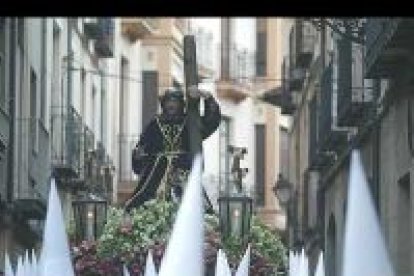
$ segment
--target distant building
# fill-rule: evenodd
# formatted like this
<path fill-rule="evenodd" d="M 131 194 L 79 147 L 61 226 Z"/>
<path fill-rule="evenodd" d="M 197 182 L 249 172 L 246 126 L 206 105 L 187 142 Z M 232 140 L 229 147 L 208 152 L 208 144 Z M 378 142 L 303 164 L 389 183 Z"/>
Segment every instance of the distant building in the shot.
<path fill-rule="evenodd" d="M 210 185 L 209 191 L 217 190 L 212 195 L 213 204 L 218 202 L 219 190 L 223 192 L 232 185 L 230 171 L 232 164 L 231 156 L 228 151 L 228 145 L 247 148 L 247 153 L 241 165 L 249 170 L 243 182 L 246 189 L 254 199 L 255 210 L 264 221 L 272 227 L 280 230 L 284 230 L 284 213 L 278 205 L 277 200 L 271 189 L 275 183 L 279 168 L 279 129 L 280 111 L 272 106 L 264 103 L 258 99 L 267 89 L 276 86 L 277 82 L 269 80 L 278 78 L 279 71 L 276 48 L 277 22 L 275 18 L 258 19 L 250 18 L 241 19 L 235 18 L 221 18 L 221 43 L 218 47 L 219 69 L 217 67 L 215 93 L 220 103 L 223 117 L 219 130 L 210 137 L 204 144 L 204 152 L 207 160 L 204 177 L 206 186 Z"/>

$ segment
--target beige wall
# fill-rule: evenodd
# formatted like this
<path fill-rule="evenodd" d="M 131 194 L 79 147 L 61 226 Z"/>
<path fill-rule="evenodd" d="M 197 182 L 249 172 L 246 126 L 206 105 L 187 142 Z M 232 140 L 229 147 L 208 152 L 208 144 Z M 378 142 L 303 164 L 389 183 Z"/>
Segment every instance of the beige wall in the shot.
<path fill-rule="evenodd" d="M 266 139 L 265 184 L 265 206 L 258 211 L 264 222 L 278 229 L 283 230 L 285 226 L 285 212 L 279 205 L 278 201 L 272 189 L 276 182 L 280 167 L 279 162 L 279 148 L 280 142 L 279 138 L 280 120 L 281 115 L 279 108 L 266 104 L 262 104 L 265 112 Z M 281 33 L 281 23 L 282 19 L 278 18 L 267 18 L 265 25 L 267 34 L 267 72 L 266 77 L 262 78 L 262 82 L 259 77 L 258 83 L 259 87 L 256 88 L 260 91 L 265 91 L 279 86 L 281 75 L 281 58 L 282 54 Z"/>

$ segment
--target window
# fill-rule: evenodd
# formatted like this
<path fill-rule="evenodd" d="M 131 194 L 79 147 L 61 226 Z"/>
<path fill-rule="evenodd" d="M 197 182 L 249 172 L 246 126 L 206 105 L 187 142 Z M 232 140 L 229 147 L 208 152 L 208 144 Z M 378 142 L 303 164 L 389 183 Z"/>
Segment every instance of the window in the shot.
<path fill-rule="evenodd" d="M 42 58 L 42 71 L 40 97 L 40 119 L 44 126 L 46 122 L 46 101 L 47 103 L 46 94 L 46 77 L 47 55 L 47 40 L 46 42 L 47 37 L 46 35 L 47 29 L 47 25 L 46 18 L 43 18 L 42 21 L 42 54 L 41 52 Z"/>
<path fill-rule="evenodd" d="M 38 82 L 36 73 L 32 67 L 30 70 L 30 123 L 29 121 L 30 127 L 30 135 L 33 146 L 33 150 L 36 154 L 38 148 L 37 131 L 37 86 Z"/>
<path fill-rule="evenodd" d="M 61 67 L 60 62 L 60 49 L 61 35 L 60 30 L 56 22 L 54 22 L 53 31 L 53 38 L 52 61 L 52 73 L 51 88 L 52 106 L 57 106 L 59 105 L 58 100 L 59 102 L 60 86 L 60 79 L 61 81 L 60 70 Z"/>
<path fill-rule="evenodd" d="M 86 72 L 84 68 L 82 68 L 81 71 L 81 96 L 80 94 L 81 100 L 81 116 L 84 117 L 85 115 L 85 110 L 86 92 Z"/>
<path fill-rule="evenodd" d="M 25 28 L 24 23 L 25 25 L 24 18 L 18 18 L 17 23 L 17 42 L 19 47 L 23 50 L 24 48 L 24 40 Z"/>
<path fill-rule="evenodd" d="M 133 147 L 133 142 L 137 142 L 131 137 L 128 137 L 128 128 L 127 130 L 128 122 L 128 87 L 129 65 L 128 61 L 125 57 L 121 57 L 120 68 L 120 75 L 121 75 L 119 91 L 119 156 L 119 171 L 121 180 L 131 180 L 133 176 L 131 169 L 131 150 Z"/>
<path fill-rule="evenodd" d="M 158 106 L 158 71 L 142 71 L 142 77 L 143 81 L 142 86 L 143 95 L 142 100 L 143 105 L 142 106 L 142 128 L 144 129 L 149 123 L 152 118 L 156 115 Z"/>
<path fill-rule="evenodd" d="M 119 120 L 120 133 L 121 135 L 127 132 L 126 126 L 126 122 L 128 122 L 128 88 L 129 64 L 128 60 L 124 57 L 122 57 L 121 60 L 121 64 L 120 73 L 121 77 L 120 84 L 120 94 L 119 111 Z"/>
<path fill-rule="evenodd" d="M 280 128 L 280 163 L 279 161 L 280 167 L 280 172 L 284 177 L 288 178 L 289 176 L 289 138 L 288 129 L 282 126 Z"/>
<path fill-rule="evenodd" d="M 107 102 L 106 91 L 104 85 L 101 88 L 100 115 L 100 129 L 101 141 L 105 146 L 106 144 L 106 126 L 107 118 L 106 116 L 107 112 L 107 108 L 106 104 Z"/>
<path fill-rule="evenodd" d="M 266 76 L 267 66 L 266 62 L 267 60 L 267 44 L 266 19 L 257 19 L 256 45 L 256 75 L 259 76 Z"/>
<path fill-rule="evenodd" d="M 6 29 L 5 18 L 0 18 L 0 108 L 6 109 L 6 68 Z"/>
<path fill-rule="evenodd" d="M 265 133 L 266 130 L 265 125 L 259 124 L 255 124 L 255 154 L 256 152 L 255 159 L 255 178 L 256 202 L 257 206 L 265 206 L 265 162 L 266 158 Z"/>

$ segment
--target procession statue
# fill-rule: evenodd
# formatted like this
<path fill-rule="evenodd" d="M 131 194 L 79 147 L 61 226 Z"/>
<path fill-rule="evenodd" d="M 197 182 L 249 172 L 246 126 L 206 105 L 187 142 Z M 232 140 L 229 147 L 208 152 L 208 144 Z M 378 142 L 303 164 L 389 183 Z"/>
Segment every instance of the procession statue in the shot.
<path fill-rule="evenodd" d="M 147 201 L 156 198 L 169 201 L 180 202 L 182 196 L 184 191 L 192 164 L 192 156 L 190 151 L 191 137 L 189 130 L 188 115 L 183 91 L 179 89 L 168 89 L 160 99 L 162 112 L 154 117 L 145 128 L 140 137 L 138 142 L 132 152 L 132 168 L 135 174 L 139 175 L 139 182 L 131 197 L 126 201 L 125 206 L 127 211 L 140 206 Z M 192 98 L 200 99 L 204 99 L 204 115 L 200 117 L 200 133 L 203 140 L 210 136 L 219 126 L 221 119 L 221 112 L 218 104 L 210 92 L 201 90 L 194 86 L 190 92 Z M 203 189 L 205 204 L 209 201 L 205 191 Z M 211 211 L 211 206 L 207 206 L 207 211 Z"/>

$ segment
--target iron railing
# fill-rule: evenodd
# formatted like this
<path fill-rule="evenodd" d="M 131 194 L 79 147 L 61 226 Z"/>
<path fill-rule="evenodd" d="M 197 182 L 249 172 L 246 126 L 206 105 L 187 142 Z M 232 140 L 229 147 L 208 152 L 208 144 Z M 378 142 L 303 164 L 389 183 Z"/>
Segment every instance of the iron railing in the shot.
<path fill-rule="evenodd" d="M 318 149 L 319 153 L 326 151 L 331 151 L 336 149 L 343 142 L 346 137 L 344 131 L 333 130 L 333 110 L 332 106 L 333 102 L 333 78 L 332 80 L 333 72 L 332 61 L 324 71 L 321 78 L 321 87 L 320 104 L 318 107 Z"/>
<path fill-rule="evenodd" d="M 409 57 L 413 54 L 414 41 L 413 37 L 414 33 L 414 20 L 406 18 L 391 18 L 384 17 L 380 18 L 368 18 L 365 26 L 366 42 L 365 47 L 366 53 L 365 58 L 366 78 L 387 78 L 399 76 L 401 72 L 396 68 L 409 64 Z"/>
<path fill-rule="evenodd" d="M 338 51 L 337 66 L 338 70 L 337 79 L 337 121 L 339 126 L 355 126 L 364 122 L 371 113 L 371 108 L 373 100 L 372 87 L 368 87 L 369 81 L 364 79 L 363 68 L 363 54 L 362 47 L 357 45 L 353 45 L 348 39 L 338 40 Z"/>
<path fill-rule="evenodd" d="M 228 62 L 228 66 L 224 66 L 220 63 L 220 67 L 228 68 L 228 72 L 223 72 L 224 76 L 220 76 L 224 79 L 227 78 L 231 81 L 237 83 L 248 83 L 251 79 L 255 77 L 256 53 L 245 49 L 243 50 L 237 48 L 236 45 L 232 45 L 227 49 L 223 49 L 220 43 L 217 48 L 217 52 L 219 57 L 218 60 L 221 60 L 221 63 Z M 224 50 L 227 53 L 223 53 Z M 223 57 L 229 55 L 225 58 Z"/>
<path fill-rule="evenodd" d="M 64 106 L 58 106 L 56 107 L 52 107 L 51 124 L 51 148 L 52 164 L 54 168 L 62 173 L 62 176 L 75 177 L 80 176 L 83 166 L 83 142 L 84 130 L 81 117 L 73 107 L 68 108 Z"/>

